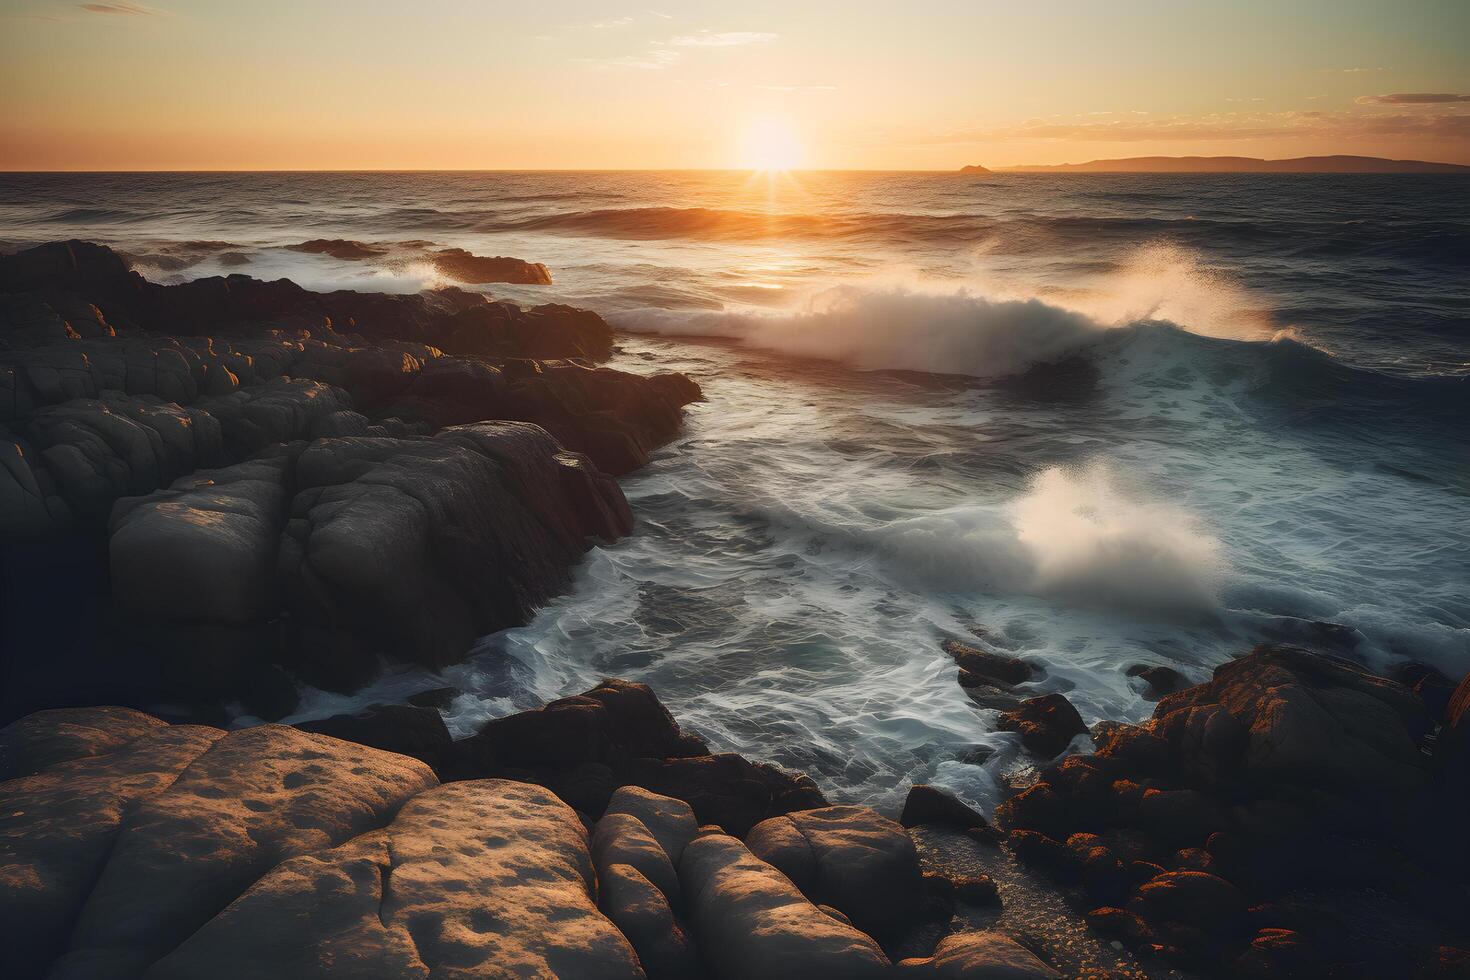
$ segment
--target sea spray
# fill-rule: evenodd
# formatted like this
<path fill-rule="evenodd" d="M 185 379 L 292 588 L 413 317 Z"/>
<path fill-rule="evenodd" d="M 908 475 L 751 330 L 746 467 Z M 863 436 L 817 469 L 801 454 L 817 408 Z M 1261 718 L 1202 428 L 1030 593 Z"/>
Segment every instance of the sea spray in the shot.
<path fill-rule="evenodd" d="M 887 525 L 878 532 L 880 553 L 901 577 L 920 579 L 926 588 L 953 593 L 993 592 L 1052 596 L 1083 604 L 1117 608 L 1130 612 L 1172 615 L 1214 610 L 1224 561 L 1219 541 L 1201 529 L 1199 521 L 1179 508 L 1122 492 L 1108 466 L 1097 463 L 1077 469 L 1050 467 L 1037 474 L 1025 495 L 1002 505 L 963 505 Z"/>

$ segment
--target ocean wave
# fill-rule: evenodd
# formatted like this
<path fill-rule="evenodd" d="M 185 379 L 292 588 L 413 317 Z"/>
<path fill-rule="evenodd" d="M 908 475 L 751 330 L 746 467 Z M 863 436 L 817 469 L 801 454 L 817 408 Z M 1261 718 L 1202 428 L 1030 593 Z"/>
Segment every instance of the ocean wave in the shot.
<path fill-rule="evenodd" d="M 660 206 L 600 208 L 527 215 L 495 209 L 449 213 L 404 208 L 382 217 L 389 227 L 400 221 L 421 228 L 426 218 L 449 227 L 486 232 L 548 232 L 633 240 L 688 239 L 719 241 L 760 240 L 775 238 L 921 243 L 933 245 L 988 241 L 1001 251 L 1024 253 L 1075 243 L 1080 245 L 1153 239 L 1171 241 L 1186 247 L 1227 246 L 1299 257 L 1401 259 L 1464 266 L 1468 233 L 1458 223 L 1408 229 L 1378 222 L 1372 226 L 1188 216 L 1029 213 L 989 216 L 970 213 L 922 213 L 879 211 L 772 212 L 721 208 Z"/>
<path fill-rule="evenodd" d="M 888 524 L 873 532 L 880 556 L 902 576 L 934 590 L 952 594 L 980 591 L 1059 597 L 1074 603 L 1163 615 L 1196 614 L 1215 611 L 1224 562 L 1220 542 L 1184 510 L 1123 491 L 1112 471 L 1102 463 L 1079 469 L 1048 468 L 1035 477 L 1025 495 L 1001 506 L 967 505 Z"/>
<path fill-rule="evenodd" d="M 628 332 L 728 339 L 793 356 L 837 361 L 865 371 L 909 371 L 992 380 L 1037 378 L 1036 391 L 1068 381 L 1045 368 L 1082 360 L 1116 389 L 1135 397 L 1150 391 L 1180 391 L 1186 383 L 1245 398 L 1295 424 L 1368 425 L 1377 430 L 1406 418 L 1455 427 L 1470 409 L 1470 376 L 1393 375 L 1346 362 L 1275 325 L 1229 282 L 1198 271 L 1168 250 L 1145 250 L 1106 290 L 1061 304 L 1030 297 L 987 296 L 965 287 L 937 293 L 906 286 L 839 286 L 820 292 L 796 308 L 783 311 L 630 309 L 608 314 L 613 325 Z"/>

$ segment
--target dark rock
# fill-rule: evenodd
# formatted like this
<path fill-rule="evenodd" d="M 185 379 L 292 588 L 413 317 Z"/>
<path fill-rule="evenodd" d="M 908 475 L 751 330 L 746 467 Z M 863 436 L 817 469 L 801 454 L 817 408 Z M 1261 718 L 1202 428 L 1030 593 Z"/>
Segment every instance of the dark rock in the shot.
<path fill-rule="evenodd" d="M 507 769 L 564 771 L 586 762 L 604 762 L 621 771 L 635 758 L 665 759 L 678 748 L 680 732 L 678 724 L 647 685 L 608 679 L 584 694 L 555 700 L 541 708 L 490 720 L 477 734 L 459 745 L 484 773 Z"/>
<path fill-rule="evenodd" d="M 461 693 L 458 689 L 451 687 L 443 687 L 424 690 L 409 696 L 405 699 L 408 703 L 420 707 L 440 709 L 447 709 Z"/>
<path fill-rule="evenodd" d="M 798 810 L 809 810 L 826 806 L 828 802 L 808 776 L 790 773 L 772 765 L 752 762 L 732 753 L 676 758 L 635 760 L 628 770 L 628 781 L 657 793 L 688 801 L 701 823 L 717 824 L 733 834 L 744 835 L 756 824 L 769 817 Z"/>
<path fill-rule="evenodd" d="M 1358 798 L 1396 797 L 1418 790 L 1426 784 L 1429 772 L 1416 742 L 1430 725 L 1422 702 L 1406 688 L 1346 663 L 1291 648 L 1260 648 L 1249 656 L 1220 666 L 1210 682 L 1162 699 L 1155 713 L 1156 733 L 1166 738 L 1185 770 L 1202 780 L 1238 779 L 1257 786 L 1295 783 L 1342 791 Z"/>
<path fill-rule="evenodd" d="M 442 776 L 448 771 L 454 750 L 452 740 L 442 717 L 436 709 L 409 705 L 374 704 L 360 711 L 296 724 L 299 729 L 415 758 L 425 763 Z"/>
<path fill-rule="evenodd" d="M 997 825 L 1008 832 L 1020 829 L 1038 831 L 1060 839 L 1065 839 L 1073 831 L 1074 823 L 1065 801 L 1049 784 L 1042 782 L 1034 785 L 998 805 L 995 812 Z"/>
<path fill-rule="evenodd" d="M 984 873 L 975 875 L 957 875 L 950 879 L 953 895 L 959 901 L 976 905 L 1001 906 L 1001 901 L 999 891 L 993 879 Z"/>
<path fill-rule="evenodd" d="M 963 675 L 971 675 L 980 679 L 1011 685 L 1022 683 L 1030 679 L 1034 671 L 1030 665 L 1019 659 L 986 651 L 951 639 L 943 642 L 943 648 L 962 670 L 961 684 L 965 684 Z"/>
<path fill-rule="evenodd" d="M 1136 818 L 1139 824 L 1159 840 L 1180 846 L 1202 846 L 1213 832 L 1227 828 L 1227 821 L 1223 811 L 1214 799 L 1196 790 L 1170 790 L 1146 789 L 1139 800 Z"/>
<path fill-rule="evenodd" d="M 1189 686 L 1187 679 L 1176 670 L 1164 666 L 1136 664 L 1128 667 L 1125 672 L 1126 676 L 1140 678 L 1146 686 L 1145 698 L 1156 701 L 1165 695 L 1174 693 Z"/>
<path fill-rule="evenodd" d="M 1040 832 L 1023 830 L 1011 830 L 1007 839 L 1009 846 L 1019 859 L 1055 875 L 1066 877 L 1073 875 L 1078 870 L 1077 857 L 1065 844 Z"/>
<path fill-rule="evenodd" d="M 963 829 L 988 827 L 988 823 L 983 816 L 944 789 L 927 784 L 915 784 L 910 788 L 898 822 L 905 827 L 913 827 L 928 824 L 945 824 Z"/>
<path fill-rule="evenodd" d="M 1059 694 L 1050 694 L 1024 700 L 1016 710 L 1001 714 L 995 726 L 1000 730 L 1019 732 L 1026 748 L 1043 757 L 1052 758 L 1066 749 L 1076 735 L 1087 733 L 1087 729 L 1077 711 L 1065 697 Z"/>
<path fill-rule="evenodd" d="M 476 256 L 462 249 L 448 248 L 433 252 L 433 259 L 436 269 L 442 274 L 459 282 L 475 284 L 502 283 L 549 285 L 553 281 L 545 264 L 528 262 L 518 258 Z"/>
<path fill-rule="evenodd" d="M 1172 871 L 1158 876 L 1142 885 L 1127 908 L 1151 924 L 1157 922 L 1174 922 L 1194 927 L 1212 935 L 1228 936 L 1240 930 L 1246 924 L 1246 901 L 1234 885 L 1214 875 L 1195 871 Z"/>

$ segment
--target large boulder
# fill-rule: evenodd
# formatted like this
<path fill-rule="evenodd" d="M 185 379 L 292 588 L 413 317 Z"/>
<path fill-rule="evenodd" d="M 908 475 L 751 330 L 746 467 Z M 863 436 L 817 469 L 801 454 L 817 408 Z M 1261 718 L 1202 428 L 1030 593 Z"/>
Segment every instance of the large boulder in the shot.
<path fill-rule="evenodd" d="M 489 423 L 447 430 L 433 439 L 319 439 L 300 454 L 296 466 L 296 491 L 279 556 L 280 589 L 295 613 L 305 676 L 331 689 L 351 689 L 372 675 L 379 656 L 440 667 L 460 660 L 476 637 L 521 623 L 568 581 L 567 567 L 586 548 L 589 533 L 610 541 L 625 529 L 626 503 L 616 485 L 597 480 L 577 458 L 555 454 L 555 443 L 522 425 Z"/>
<path fill-rule="evenodd" d="M 368 977 L 576 977 L 591 980 L 630 980 L 644 976 L 630 943 L 594 905 L 595 881 L 584 830 L 575 813 L 541 787 L 496 780 L 449 783 L 411 799 L 388 826 L 335 847 L 297 856 L 276 868 L 149 971 L 149 978 Z"/>
<path fill-rule="evenodd" d="M 780 871 L 755 857 L 740 841 L 719 833 L 697 838 L 684 849 L 679 869 L 692 927 L 702 956 L 713 975 L 728 980 L 763 980 L 774 977 L 878 978 L 888 975 L 892 966 L 873 939 L 816 908 Z"/>
<path fill-rule="evenodd" d="M 762 821 L 750 831 L 745 841 L 752 854 L 783 872 L 812 902 L 837 908 L 857 927 L 876 936 L 891 936 L 910 924 L 923 910 L 922 876 L 915 845 L 903 827 L 866 806 L 835 806 L 796 812 Z"/>
<path fill-rule="evenodd" d="M 62 951 L 72 923 L 109 858 L 128 812 L 172 786 L 175 780 L 225 732 L 197 726 L 133 725 L 115 709 L 75 709 L 43 712 L 6 727 L 6 737 L 18 726 L 30 730 L 32 751 L 24 767 L 43 771 L 0 784 L 0 921 L 5 922 L 6 940 L 0 947 L 0 974 L 15 979 L 44 976 L 46 966 Z M 95 732 L 116 720 L 121 740 L 86 738 L 85 752 L 75 752 L 83 732 Z M 47 728 L 54 734 L 49 740 L 38 737 Z"/>
<path fill-rule="evenodd" d="M 276 725 L 234 731 L 216 740 L 161 791 L 127 809 L 106 863 L 75 919 L 68 949 L 53 971 L 53 976 L 136 977 L 181 943 L 274 866 L 295 855 L 327 849 L 388 822 L 403 803 L 437 782 L 428 767 L 414 760 Z"/>
<path fill-rule="evenodd" d="M 1280 784 L 1303 784 L 1355 796 L 1397 796 L 1424 787 L 1429 769 L 1417 741 L 1429 730 L 1430 722 L 1422 701 L 1402 685 L 1373 675 L 1355 665 L 1289 647 L 1271 647 L 1219 667 L 1210 682 L 1163 698 L 1155 709 L 1153 729 L 1169 743 L 1181 768 L 1193 779 L 1242 781 L 1257 788 Z"/>
<path fill-rule="evenodd" d="M 280 537 L 286 521 L 289 496 L 285 483 L 293 459 L 280 454 L 220 469 L 199 471 L 145 497 L 121 499 L 113 508 L 109 549 L 115 607 L 124 615 L 139 619 L 171 619 L 243 624 L 271 617 L 279 611 L 275 575 Z"/>

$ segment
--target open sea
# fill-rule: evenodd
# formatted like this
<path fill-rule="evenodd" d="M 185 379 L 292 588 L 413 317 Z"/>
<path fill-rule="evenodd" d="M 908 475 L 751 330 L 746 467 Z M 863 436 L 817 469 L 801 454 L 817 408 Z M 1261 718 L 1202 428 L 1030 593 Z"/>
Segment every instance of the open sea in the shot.
<path fill-rule="evenodd" d="M 631 371 L 682 370 L 702 384 L 708 400 L 690 407 L 685 434 L 623 483 L 639 521 L 634 536 L 588 554 L 571 589 L 524 627 L 483 638 L 474 658 L 436 678 L 416 669 L 391 674 L 352 698 L 307 691 L 302 718 L 452 683 L 464 692 L 447 711 L 454 732 L 614 675 L 649 682 L 679 719 L 714 745 L 810 772 L 832 799 L 894 805 L 911 782 L 935 781 L 989 807 L 1005 774 L 1028 760 L 963 691 L 940 641 L 951 636 L 1043 667 L 1025 693 L 1064 692 L 1086 719 L 1143 720 L 1153 711 L 1129 665 L 1164 664 L 1199 682 L 1224 660 L 1268 639 L 1304 642 L 1382 669 L 1411 658 L 1458 678 L 1470 667 L 1470 179 L 1452 175 L 1042 175 L 489 172 L 479 173 L 0 175 L 0 241 L 6 247 L 74 237 L 114 244 L 149 278 L 166 283 L 230 273 L 289 278 L 309 288 L 407 292 L 444 285 L 427 250 L 447 246 L 547 263 L 553 286 L 470 286 L 522 303 L 561 301 L 596 309 L 622 332 L 615 365 Z M 381 256 L 353 261 L 283 248 L 318 237 L 391 244 Z"/>

